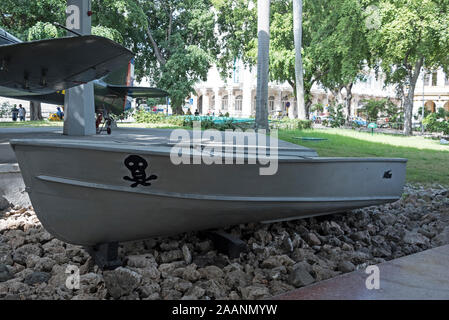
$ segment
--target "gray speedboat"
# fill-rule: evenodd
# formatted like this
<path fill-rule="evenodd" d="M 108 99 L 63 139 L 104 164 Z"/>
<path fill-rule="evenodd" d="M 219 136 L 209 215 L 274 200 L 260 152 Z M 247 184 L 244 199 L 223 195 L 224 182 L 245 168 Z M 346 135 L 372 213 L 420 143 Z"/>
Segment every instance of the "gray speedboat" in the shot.
<path fill-rule="evenodd" d="M 158 140 L 120 139 L 116 136 L 92 139 L 60 137 L 56 138 L 11 140 L 15 151 L 30 198 L 40 221 L 49 232 L 61 240 L 75 244 L 89 246 L 106 243 L 129 241 L 196 230 L 209 229 L 250 222 L 291 219 L 344 211 L 356 208 L 393 202 L 401 198 L 406 172 L 406 159 L 360 158 L 321 158 L 312 150 L 304 148 L 291 148 L 280 145 L 276 150 L 278 154 L 278 169 L 275 175 L 260 175 L 261 164 L 221 165 L 217 164 L 175 165 L 170 158 L 171 144 Z M 234 152 L 225 156 L 247 161 L 251 156 L 249 152 Z M 201 151 L 186 147 L 192 156 Z"/>

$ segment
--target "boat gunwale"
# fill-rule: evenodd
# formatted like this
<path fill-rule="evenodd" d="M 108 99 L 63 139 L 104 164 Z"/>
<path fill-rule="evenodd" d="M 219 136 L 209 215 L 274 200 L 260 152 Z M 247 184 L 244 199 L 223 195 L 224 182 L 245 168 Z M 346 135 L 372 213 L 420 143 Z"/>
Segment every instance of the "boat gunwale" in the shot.
<path fill-rule="evenodd" d="M 128 187 L 89 182 L 66 178 L 44 175 L 40 175 L 35 178 L 44 182 L 57 183 L 77 187 L 129 193 L 139 194 L 151 196 L 183 199 L 192 200 L 222 201 L 243 202 L 283 203 L 317 203 L 363 201 L 396 201 L 400 199 L 400 196 L 386 196 L 364 197 L 287 197 L 247 196 L 208 195 L 160 191 L 154 190 L 145 190 L 135 189 Z"/>
<path fill-rule="evenodd" d="M 10 143 L 14 150 L 16 146 L 52 147 L 84 150 L 88 150 L 121 153 L 136 153 L 148 155 L 166 156 L 170 157 L 171 152 L 169 150 L 173 147 L 156 145 L 155 144 L 146 146 L 138 145 L 117 145 L 105 145 L 98 142 L 81 145 L 67 141 L 60 142 L 50 141 L 43 139 L 11 139 Z M 409 159 L 403 158 L 384 158 L 380 157 L 376 158 L 338 157 L 321 157 L 289 154 L 289 155 L 278 154 L 278 162 L 295 163 L 318 163 L 359 162 L 382 162 L 407 163 Z M 242 153 L 233 153 L 232 158 L 248 158 L 248 154 Z M 273 160 L 276 155 L 263 157 L 263 159 Z M 192 151 L 197 151 L 199 156 L 201 153 L 195 149 L 189 149 Z M 162 150 L 152 150 L 149 148 L 153 148 L 164 149 Z M 307 152 L 302 149 L 298 149 L 298 152 Z M 196 156 L 193 152 L 189 156 Z M 83 140 L 75 140 L 78 142 L 83 142 Z M 229 153 L 227 157 L 231 158 Z M 294 148 L 288 150 L 292 151 Z M 222 158 L 226 158 L 226 155 Z"/>

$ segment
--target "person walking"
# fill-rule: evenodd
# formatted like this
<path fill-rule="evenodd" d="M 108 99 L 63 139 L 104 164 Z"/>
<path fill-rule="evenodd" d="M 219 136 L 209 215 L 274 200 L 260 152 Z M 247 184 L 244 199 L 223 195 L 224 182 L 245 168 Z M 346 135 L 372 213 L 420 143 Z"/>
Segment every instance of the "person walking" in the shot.
<path fill-rule="evenodd" d="M 18 110 L 16 105 L 14 103 L 14 105 L 11 111 L 12 113 L 12 119 L 13 121 L 17 121 L 18 117 L 19 110 Z"/>
<path fill-rule="evenodd" d="M 20 103 L 19 108 L 19 117 L 20 121 L 27 121 L 25 120 L 26 118 L 26 111 L 24 107 L 23 109 L 23 107 Z"/>

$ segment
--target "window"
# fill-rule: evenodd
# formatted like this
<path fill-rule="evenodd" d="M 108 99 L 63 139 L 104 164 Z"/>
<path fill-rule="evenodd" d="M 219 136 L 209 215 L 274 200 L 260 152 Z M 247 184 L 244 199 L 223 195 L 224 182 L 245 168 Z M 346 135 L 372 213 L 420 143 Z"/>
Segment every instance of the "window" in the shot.
<path fill-rule="evenodd" d="M 240 95 L 236 97 L 235 104 L 235 111 L 242 111 L 242 96 Z"/>
<path fill-rule="evenodd" d="M 430 73 L 426 72 L 424 76 L 424 86 L 429 86 L 430 84 Z"/>
<path fill-rule="evenodd" d="M 432 73 L 432 86 L 437 86 L 438 73 L 436 71 Z"/>
<path fill-rule="evenodd" d="M 227 111 L 228 109 L 228 97 L 227 95 L 223 97 L 222 102 L 222 110 Z"/>
<path fill-rule="evenodd" d="M 445 85 L 448 86 L 449 86 L 449 74 L 445 74 Z"/>
<path fill-rule="evenodd" d="M 274 100 L 275 100 L 274 96 L 270 96 L 268 100 L 268 112 L 270 113 L 274 112 Z"/>

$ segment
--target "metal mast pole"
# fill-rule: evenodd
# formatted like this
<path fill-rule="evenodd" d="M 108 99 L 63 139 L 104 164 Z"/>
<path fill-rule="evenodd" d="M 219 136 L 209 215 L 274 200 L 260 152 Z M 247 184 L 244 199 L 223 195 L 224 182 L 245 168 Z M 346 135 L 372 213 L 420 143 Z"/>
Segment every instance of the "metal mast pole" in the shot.
<path fill-rule="evenodd" d="M 64 118 L 64 127 L 63 131 L 65 135 L 84 136 L 96 134 L 95 119 L 94 90 L 92 81 L 89 83 L 80 85 L 76 87 L 66 90 L 64 106 L 65 115 Z M 67 7 L 66 12 L 67 16 L 66 27 L 82 35 L 91 35 L 91 0 L 67 0 Z M 67 36 L 73 36 L 73 32 L 68 32 Z"/>

